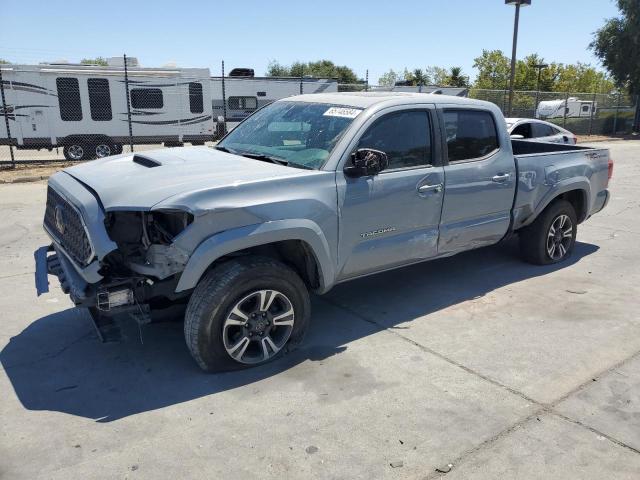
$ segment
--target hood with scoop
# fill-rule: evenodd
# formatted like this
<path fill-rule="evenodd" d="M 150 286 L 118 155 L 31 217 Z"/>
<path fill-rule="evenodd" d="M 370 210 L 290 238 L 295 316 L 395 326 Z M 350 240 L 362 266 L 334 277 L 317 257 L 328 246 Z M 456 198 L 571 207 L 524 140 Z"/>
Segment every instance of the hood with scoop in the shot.
<path fill-rule="evenodd" d="M 220 187 L 239 186 L 246 183 L 306 175 L 312 172 L 299 169 L 257 160 L 223 152 L 207 147 L 189 147 L 156 150 L 117 156 L 89 162 L 65 169 L 65 173 L 73 177 L 95 193 L 99 198 L 106 211 L 126 209 L 133 210 L 147 210 L 162 201 L 179 194 Z"/>

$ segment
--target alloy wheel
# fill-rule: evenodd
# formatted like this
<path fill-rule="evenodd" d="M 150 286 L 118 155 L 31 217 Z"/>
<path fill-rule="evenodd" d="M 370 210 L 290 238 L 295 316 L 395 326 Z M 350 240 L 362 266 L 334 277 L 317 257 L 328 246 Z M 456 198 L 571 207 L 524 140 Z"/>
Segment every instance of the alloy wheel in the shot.
<path fill-rule="evenodd" d="M 294 309 L 291 301 L 282 293 L 278 291 L 265 289 L 252 292 L 238 301 L 230 311 L 223 325 L 223 343 L 227 352 L 235 361 L 245 364 L 257 364 L 268 360 L 274 356 L 284 347 L 292 333 L 295 317 Z"/>
<path fill-rule="evenodd" d="M 572 222 L 568 215 L 564 214 L 561 214 L 554 219 L 549 229 L 546 244 L 546 250 L 549 257 L 555 261 L 562 259 L 567 253 L 571 245 L 573 238 L 573 231 L 574 227 Z"/>
<path fill-rule="evenodd" d="M 111 148 L 109 145 L 105 144 L 98 144 L 95 149 L 95 153 L 97 158 L 102 158 L 110 156 L 112 152 L 111 153 Z"/>
<path fill-rule="evenodd" d="M 82 146 L 77 144 L 75 144 L 68 147 L 68 153 L 69 157 L 73 160 L 79 160 L 83 158 L 84 154 L 84 150 Z"/>

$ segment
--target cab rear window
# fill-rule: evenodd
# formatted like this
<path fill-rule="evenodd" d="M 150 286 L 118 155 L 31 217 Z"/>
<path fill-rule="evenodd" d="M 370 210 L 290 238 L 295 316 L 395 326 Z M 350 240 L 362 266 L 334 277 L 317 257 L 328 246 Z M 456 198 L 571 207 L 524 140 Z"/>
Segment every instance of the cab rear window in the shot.
<path fill-rule="evenodd" d="M 499 148 L 496 124 L 493 116 L 490 112 L 481 110 L 447 109 L 444 113 L 448 158 L 449 162 L 468 161 L 485 157 Z"/>

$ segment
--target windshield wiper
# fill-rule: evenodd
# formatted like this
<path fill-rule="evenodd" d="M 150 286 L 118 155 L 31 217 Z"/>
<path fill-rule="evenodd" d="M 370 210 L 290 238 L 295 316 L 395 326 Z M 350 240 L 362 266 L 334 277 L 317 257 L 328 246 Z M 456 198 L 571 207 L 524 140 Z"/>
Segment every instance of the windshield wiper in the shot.
<path fill-rule="evenodd" d="M 214 148 L 220 151 L 227 153 L 235 154 L 237 152 L 233 150 L 223 146 L 216 145 Z"/>
<path fill-rule="evenodd" d="M 272 162 L 272 163 L 285 166 L 289 165 L 288 161 L 275 157 L 264 154 L 247 152 L 233 152 L 242 156 L 253 159 Z"/>

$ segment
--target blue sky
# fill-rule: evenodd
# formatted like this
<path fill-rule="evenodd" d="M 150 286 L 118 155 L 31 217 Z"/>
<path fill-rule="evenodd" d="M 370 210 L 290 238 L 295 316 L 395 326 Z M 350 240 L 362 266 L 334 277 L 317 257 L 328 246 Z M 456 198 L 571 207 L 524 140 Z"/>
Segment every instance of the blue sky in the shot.
<path fill-rule="evenodd" d="M 253 67 L 257 74 L 263 74 L 269 61 L 274 59 L 286 64 L 298 60 L 306 61 L 326 58 L 351 67 L 363 78 L 368 68 L 372 84 L 389 68 L 397 70 L 433 65 L 462 67 L 465 73 L 474 77 L 473 60 L 483 49 L 501 49 L 510 56 L 514 8 L 504 4 L 504 0 L 384 0 L 264 1 L 252 0 L 183 1 L 87 0 L 45 1 L 1 0 L 0 56 L 12 62 L 33 63 L 63 59 L 74 62 L 85 56 L 117 56 L 124 52 L 139 59 L 142 66 L 155 67 L 172 62 L 185 67 L 210 67 L 212 74 L 220 74 L 220 61 L 224 59 L 227 67 Z M 612 0 L 532 0 L 533 5 L 522 9 L 518 53 L 518 58 L 537 51 L 548 61 L 598 63 L 587 47 L 595 30 L 602 25 L 603 19 L 617 15 L 617 11 Z"/>

